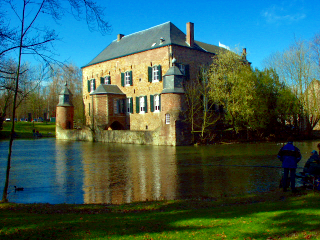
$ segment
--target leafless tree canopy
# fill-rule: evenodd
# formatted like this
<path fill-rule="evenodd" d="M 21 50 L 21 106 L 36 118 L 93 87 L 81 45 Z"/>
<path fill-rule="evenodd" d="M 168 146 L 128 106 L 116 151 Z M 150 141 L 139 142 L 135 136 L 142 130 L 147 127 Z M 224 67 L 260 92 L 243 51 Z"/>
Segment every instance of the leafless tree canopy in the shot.
<path fill-rule="evenodd" d="M 10 16 L 15 16 L 18 20 L 17 26 L 11 26 L 9 30 L 9 23 L 5 21 L 5 16 L 0 17 L 0 40 L 2 40 L 0 44 L 0 60 L 7 58 L 9 53 L 15 53 L 17 57 L 17 64 L 15 69 L 16 73 L 12 75 L 10 70 L 4 66 L 0 66 L 3 75 L 9 75 L 9 78 L 2 78 L 9 81 L 13 79 L 14 83 L 12 87 L 13 92 L 12 103 L 12 124 L 8 155 L 6 178 L 2 201 L 7 202 L 7 196 L 11 160 L 12 146 L 15 126 L 14 119 L 16 116 L 16 110 L 19 104 L 19 83 L 22 79 L 23 67 L 23 57 L 27 55 L 31 55 L 43 62 L 45 66 L 52 66 L 53 63 L 59 64 L 60 62 L 56 60 L 53 48 L 53 42 L 59 39 L 54 29 L 50 29 L 45 26 L 45 22 L 41 21 L 39 16 L 52 18 L 57 22 L 62 19 L 66 13 L 71 14 L 77 19 L 86 19 L 89 30 L 99 30 L 104 34 L 110 31 L 110 25 L 100 16 L 104 16 L 104 9 L 91 0 L 68 0 L 67 2 L 62 0 L 23 0 L 19 1 L 13 0 L 0 0 L 0 9 L 5 4 L 11 9 L 11 13 L 4 12 L 4 14 L 10 14 Z"/>

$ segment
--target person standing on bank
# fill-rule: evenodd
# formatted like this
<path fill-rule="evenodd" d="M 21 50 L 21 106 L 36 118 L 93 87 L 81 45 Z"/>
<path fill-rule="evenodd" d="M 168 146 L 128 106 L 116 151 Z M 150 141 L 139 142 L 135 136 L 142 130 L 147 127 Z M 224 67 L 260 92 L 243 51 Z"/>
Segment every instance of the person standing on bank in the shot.
<path fill-rule="evenodd" d="M 301 154 L 299 149 L 293 145 L 293 139 L 289 137 L 287 144 L 282 147 L 279 152 L 277 156 L 280 160 L 282 163 L 282 168 L 284 168 L 284 173 L 282 185 L 283 185 L 283 191 L 286 192 L 287 190 L 287 184 L 289 172 L 290 172 L 290 180 L 292 193 L 297 191 L 295 187 L 295 181 L 297 164 L 301 159 Z"/>

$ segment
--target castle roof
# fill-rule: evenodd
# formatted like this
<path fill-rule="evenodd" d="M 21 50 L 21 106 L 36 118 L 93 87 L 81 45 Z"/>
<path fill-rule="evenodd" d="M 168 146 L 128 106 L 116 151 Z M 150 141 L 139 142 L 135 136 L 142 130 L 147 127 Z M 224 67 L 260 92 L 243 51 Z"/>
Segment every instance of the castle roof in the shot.
<path fill-rule="evenodd" d="M 186 41 L 186 34 L 179 29 L 171 22 L 167 22 L 160 25 L 135 33 L 125 36 L 119 35 L 117 39 L 112 42 L 99 54 L 91 61 L 86 65 L 82 67 L 85 67 L 102 62 L 113 59 L 149 50 L 169 45 L 177 45 L 185 47 L 191 48 Z M 217 54 L 222 48 L 214 45 L 203 43 L 198 41 L 194 41 L 192 48 L 201 51 Z"/>

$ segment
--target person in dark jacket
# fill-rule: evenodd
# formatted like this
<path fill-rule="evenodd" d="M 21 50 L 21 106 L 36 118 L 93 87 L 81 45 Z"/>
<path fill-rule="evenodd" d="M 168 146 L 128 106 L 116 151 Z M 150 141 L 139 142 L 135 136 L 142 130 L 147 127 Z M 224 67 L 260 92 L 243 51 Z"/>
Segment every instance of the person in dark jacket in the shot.
<path fill-rule="evenodd" d="M 280 160 L 282 162 L 282 166 L 284 169 L 283 184 L 282 182 L 283 187 L 283 191 L 286 192 L 287 190 L 287 184 L 289 172 L 290 172 L 290 178 L 291 188 L 292 192 L 296 192 L 295 183 L 296 172 L 297 164 L 301 159 L 301 154 L 299 149 L 293 145 L 293 139 L 289 137 L 287 144 L 282 147 L 279 152 L 277 156 Z"/>
<path fill-rule="evenodd" d="M 317 151 L 313 150 L 311 153 L 311 155 L 307 162 L 305 164 L 303 171 L 303 173 L 307 173 L 313 175 L 320 175 L 320 158 Z"/>

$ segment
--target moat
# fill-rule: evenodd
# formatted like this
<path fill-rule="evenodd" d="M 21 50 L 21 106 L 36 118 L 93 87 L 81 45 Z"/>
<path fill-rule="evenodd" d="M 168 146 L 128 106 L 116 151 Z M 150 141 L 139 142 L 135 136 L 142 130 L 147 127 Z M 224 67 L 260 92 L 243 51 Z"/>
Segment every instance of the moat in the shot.
<path fill-rule="evenodd" d="M 283 143 L 265 143 L 231 144 L 204 146 L 158 146 L 123 144 L 115 144 L 96 142 L 85 142 L 65 141 L 53 139 L 38 139 L 34 140 L 14 140 L 8 199 L 12 202 L 23 203 L 49 203 L 53 204 L 64 203 L 110 203 L 117 204 L 141 201 L 164 200 L 195 198 L 217 198 L 277 190 L 282 171 L 280 163 L 276 156 Z M 8 150 L 8 141 L 0 141 L 0 191 L 3 191 Z M 295 143 L 302 153 L 302 159 L 298 164 L 302 168 L 319 141 L 304 141 Z M 14 186 L 23 187 L 23 191 L 15 192 Z"/>

